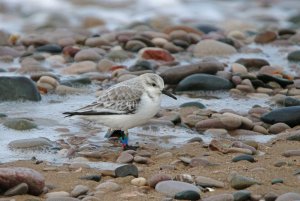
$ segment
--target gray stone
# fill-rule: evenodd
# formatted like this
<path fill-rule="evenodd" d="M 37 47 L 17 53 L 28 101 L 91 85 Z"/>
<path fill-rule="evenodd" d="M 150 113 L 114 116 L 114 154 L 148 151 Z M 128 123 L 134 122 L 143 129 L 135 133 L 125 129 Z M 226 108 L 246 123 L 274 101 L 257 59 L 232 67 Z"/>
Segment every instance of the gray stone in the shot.
<path fill-rule="evenodd" d="M 273 124 L 282 122 L 292 127 L 297 125 L 300 124 L 300 106 L 292 106 L 290 107 L 275 109 L 272 111 L 268 113 L 263 115 L 261 118 L 262 121 L 269 124 Z"/>
<path fill-rule="evenodd" d="M 284 194 L 283 194 L 277 197 L 278 198 L 274 201 L 293 201 L 300 200 L 300 195 L 299 193 L 289 192 Z"/>
<path fill-rule="evenodd" d="M 117 162 L 120 163 L 129 163 L 133 161 L 133 156 L 130 154 L 126 152 L 122 152 L 118 158 L 117 157 Z"/>
<path fill-rule="evenodd" d="M 177 85 L 176 90 L 177 92 L 188 91 L 211 90 L 225 90 L 230 89 L 233 87 L 229 80 L 227 80 L 223 78 L 212 75 L 204 74 L 195 74 L 187 77 L 180 81 L 181 82 Z"/>
<path fill-rule="evenodd" d="M 241 190 L 233 193 L 234 201 L 246 201 L 250 200 L 251 196 L 251 192 L 247 190 Z"/>
<path fill-rule="evenodd" d="M 234 201 L 234 198 L 232 194 L 221 194 L 217 195 L 211 196 L 210 197 L 202 199 L 202 201 Z"/>
<path fill-rule="evenodd" d="M 149 177 L 147 180 L 150 187 L 154 187 L 158 184 L 157 183 L 168 180 L 172 180 L 172 177 L 169 175 L 161 173 L 157 174 L 155 174 Z"/>
<path fill-rule="evenodd" d="M 53 145 L 53 142 L 46 138 L 40 137 L 39 138 L 23 139 L 11 141 L 8 145 L 10 148 L 17 149 L 30 149 L 41 148 L 48 147 Z"/>
<path fill-rule="evenodd" d="M 226 185 L 222 182 L 211 178 L 201 176 L 197 176 L 195 179 L 195 183 L 199 186 L 206 187 L 211 187 L 224 188 L 225 186 Z"/>
<path fill-rule="evenodd" d="M 39 92 L 36 86 L 33 81 L 26 77 L 0 77 L 0 101 L 14 101 L 21 100 L 40 101 L 41 97 Z"/>
<path fill-rule="evenodd" d="M 175 194 L 174 198 L 178 200 L 198 200 L 200 199 L 200 195 L 199 192 L 194 191 L 190 190 L 185 191 L 179 192 Z"/>
<path fill-rule="evenodd" d="M 3 122 L 3 125 L 6 127 L 11 129 L 23 131 L 24 130 L 28 130 L 32 129 L 37 128 L 37 124 L 36 124 L 33 122 L 26 119 L 17 118 L 15 119 L 8 119 Z"/>
<path fill-rule="evenodd" d="M 72 190 L 70 194 L 71 194 L 72 197 L 78 197 L 78 196 L 86 194 L 89 190 L 89 187 L 87 186 L 82 185 L 79 185 L 75 186 L 73 190 Z"/>
<path fill-rule="evenodd" d="M 178 193 L 184 191 L 189 191 L 187 190 L 194 191 L 200 193 L 199 187 L 198 189 L 195 185 L 193 185 L 188 183 L 177 181 L 173 181 L 169 180 L 171 181 L 162 181 L 158 183 L 155 187 L 155 189 L 156 191 L 168 196 L 173 197 Z"/>
<path fill-rule="evenodd" d="M 255 184 L 259 184 L 261 183 L 252 178 L 247 177 L 240 175 L 234 174 L 231 179 L 230 182 L 231 187 L 238 190 L 244 189 L 249 187 Z"/>

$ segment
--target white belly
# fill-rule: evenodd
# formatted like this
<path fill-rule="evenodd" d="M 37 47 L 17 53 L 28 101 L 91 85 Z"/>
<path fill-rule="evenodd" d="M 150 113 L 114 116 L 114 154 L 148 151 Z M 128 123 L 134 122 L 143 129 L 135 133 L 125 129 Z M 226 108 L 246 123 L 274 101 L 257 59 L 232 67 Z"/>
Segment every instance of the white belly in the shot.
<path fill-rule="evenodd" d="M 118 129 L 125 130 L 141 125 L 146 123 L 159 111 L 160 107 L 161 98 L 160 96 L 156 98 L 153 100 L 148 97 L 149 96 L 144 95 L 141 100 L 142 100 L 136 113 L 125 115 L 127 114 L 121 115 L 102 115 L 88 116 L 84 118 L 90 120 L 91 120 L 104 125 L 113 129 L 116 130 Z"/>

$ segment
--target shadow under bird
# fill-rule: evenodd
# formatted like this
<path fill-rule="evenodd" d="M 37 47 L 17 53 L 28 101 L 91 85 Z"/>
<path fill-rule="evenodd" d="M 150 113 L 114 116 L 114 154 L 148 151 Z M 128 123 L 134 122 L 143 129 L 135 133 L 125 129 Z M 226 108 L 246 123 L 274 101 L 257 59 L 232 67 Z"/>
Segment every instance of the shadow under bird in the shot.
<path fill-rule="evenodd" d="M 164 94 L 174 99 L 178 99 L 174 95 L 164 89 L 164 81 L 159 75 L 152 73 L 147 73 L 131 79 L 124 81 L 113 86 L 102 92 L 97 101 L 94 102 L 84 107 L 72 112 L 63 112 L 68 117 L 78 115 L 83 116 L 84 118 L 109 127 L 109 136 L 113 134 L 117 131 L 121 135 L 120 138 L 123 148 L 126 149 L 135 148 L 128 145 L 128 129 L 147 123 L 160 109 L 161 99 L 161 95 Z"/>

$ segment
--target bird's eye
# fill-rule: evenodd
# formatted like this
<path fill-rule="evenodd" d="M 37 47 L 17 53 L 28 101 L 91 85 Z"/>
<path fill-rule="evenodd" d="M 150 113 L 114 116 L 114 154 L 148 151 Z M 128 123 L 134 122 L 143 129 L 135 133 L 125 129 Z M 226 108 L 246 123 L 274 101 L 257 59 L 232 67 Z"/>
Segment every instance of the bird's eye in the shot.
<path fill-rule="evenodd" d="M 155 87 L 157 85 L 154 83 L 152 83 L 152 86 Z"/>

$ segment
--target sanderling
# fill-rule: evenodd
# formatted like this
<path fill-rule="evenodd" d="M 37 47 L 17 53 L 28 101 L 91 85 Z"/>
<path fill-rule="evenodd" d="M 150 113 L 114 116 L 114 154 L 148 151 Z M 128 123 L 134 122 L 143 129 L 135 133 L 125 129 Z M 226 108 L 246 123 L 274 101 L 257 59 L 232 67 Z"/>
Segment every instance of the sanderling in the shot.
<path fill-rule="evenodd" d="M 80 115 L 85 117 L 86 119 L 94 121 L 110 128 L 110 131 L 121 130 L 124 135 L 121 140 L 123 148 L 128 147 L 128 129 L 144 124 L 152 118 L 160 110 L 161 97 L 162 93 L 171 97 L 177 99 L 174 95 L 164 89 L 164 81 L 159 75 L 151 73 L 146 73 L 132 79 L 124 81 L 113 86 L 102 92 L 97 101 L 96 101 L 91 104 L 72 112 L 68 112 L 62 113 L 68 116 Z"/>

